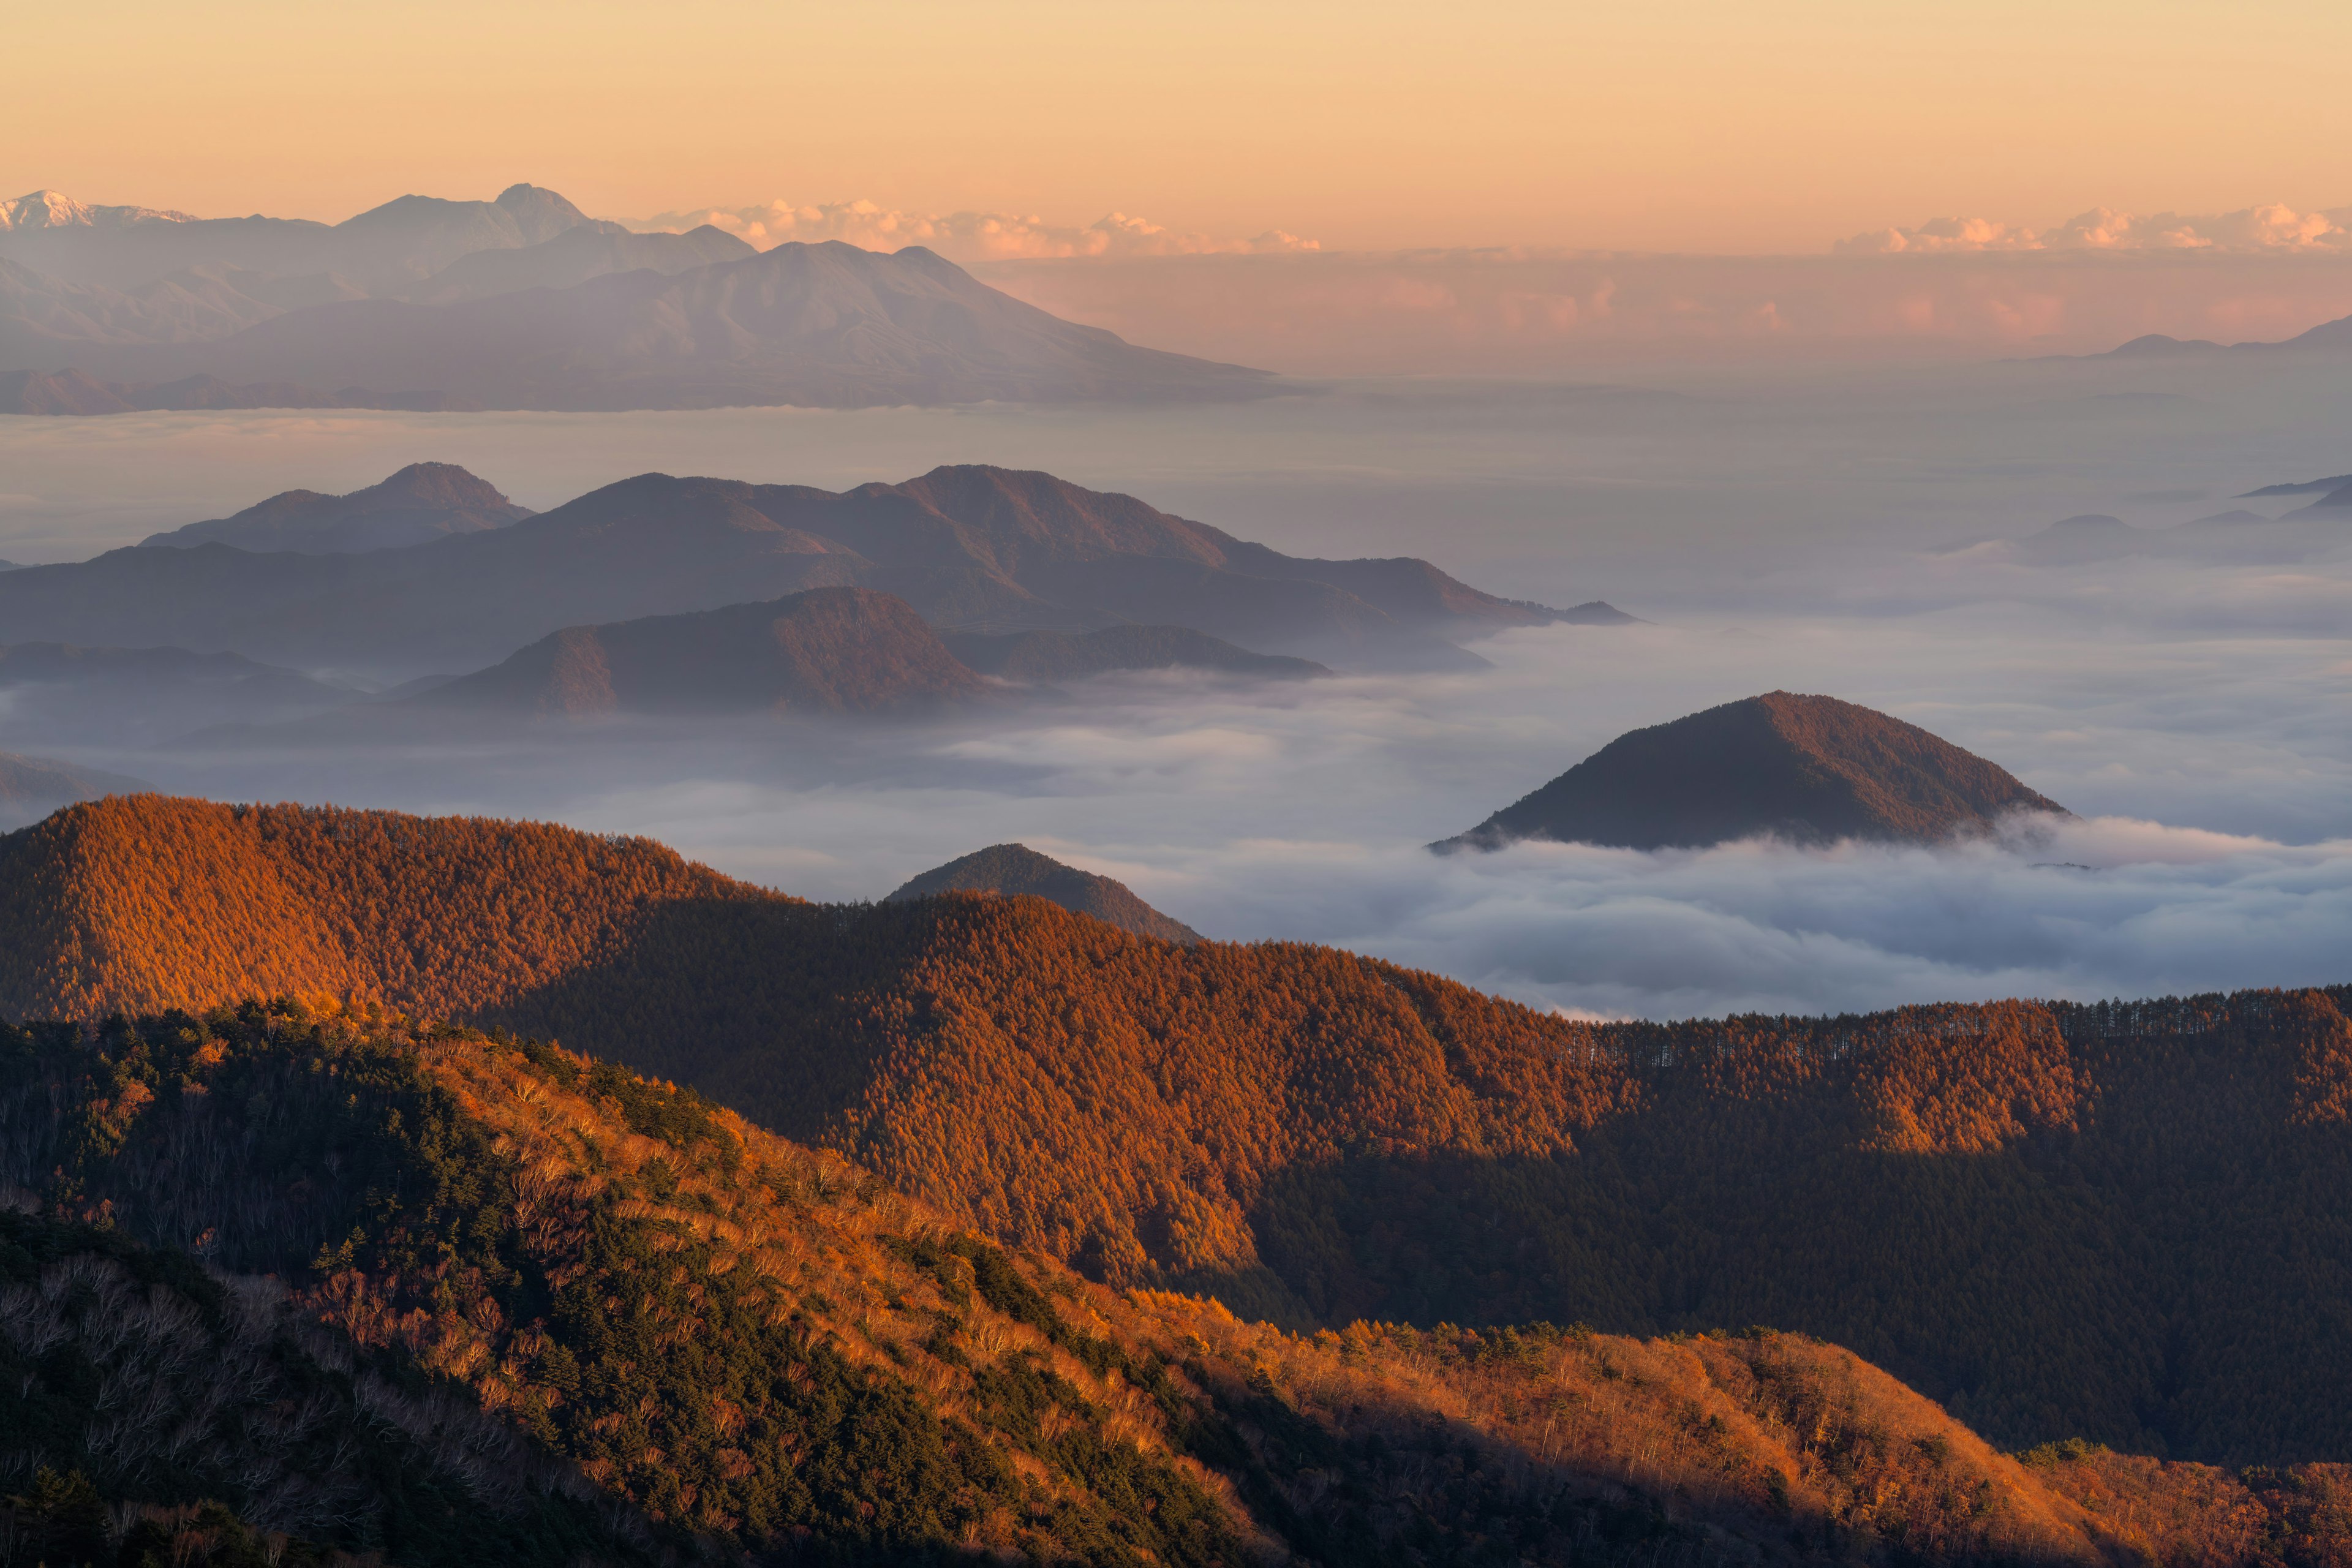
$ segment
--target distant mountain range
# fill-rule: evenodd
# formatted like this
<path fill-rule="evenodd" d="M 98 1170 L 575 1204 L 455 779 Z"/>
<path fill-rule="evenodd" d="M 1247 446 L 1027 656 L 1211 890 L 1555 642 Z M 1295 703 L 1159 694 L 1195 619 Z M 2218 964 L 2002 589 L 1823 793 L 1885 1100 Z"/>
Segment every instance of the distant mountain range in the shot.
<path fill-rule="evenodd" d="M 2109 514 L 2084 514 L 2062 519 L 2035 533 L 2020 539 L 1983 541 L 1944 554 L 1985 552 L 1991 557 L 2033 567 L 2063 568 L 2142 558 L 2240 564 L 2291 564 L 2326 559 L 2352 552 L 2352 479 L 2336 479 L 2266 487 L 2241 500 L 2316 494 L 2318 499 L 2273 517 L 2242 507 L 2162 529 L 2137 526 Z"/>
<path fill-rule="evenodd" d="M 765 405 L 837 406 L 971 402 L 1234 398 L 1268 392 L 1265 374 L 1144 349 L 1020 303 L 919 246 L 887 256 L 838 243 L 783 245 L 763 253 L 709 226 L 683 235 L 639 235 L 589 218 L 555 193 L 519 184 L 489 203 L 405 197 L 334 226 L 264 218 L 199 220 L 140 209 L 85 209 L 49 193 L 15 204 L 28 218 L 0 232 L 0 412 L 69 415 L 157 408 L 298 406 L 608 409 Z"/>
<path fill-rule="evenodd" d="M 1484 662 L 1447 639 L 1559 621 L 1617 625 L 1632 618 L 1597 601 L 1564 611 L 1479 593 L 1419 559 L 1325 561 L 1292 557 L 1118 494 L 1088 490 L 1045 474 L 971 466 L 942 468 L 898 485 L 868 484 L 846 492 L 650 474 L 606 487 L 549 511 L 478 531 L 449 531 L 423 543 L 351 553 L 255 552 L 218 542 L 118 550 L 83 563 L 31 567 L 0 575 L 0 624 L 20 639 L 235 652 L 277 664 L 372 670 L 389 680 L 488 665 L 557 631 L 772 600 L 817 586 L 864 586 L 904 598 L 937 631 L 988 637 L 1150 626 L 1193 630 L 1253 653 L 1290 655 L 1347 668 L 1478 668 Z M 349 537 L 352 504 L 293 491 L 218 524 L 249 539 L 285 536 L 277 519 L 337 519 L 326 537 Z M 457 468 L 435 468 L 446 504 L 402 525 L 433 531 L 463 514 L 488 521 L 498 492 Z M 1011 675 L 1047 658 L 1044 644 L 970 647 Z M 1052 660 L 1104 663 L 1101 649 L 1053 644 Z M 1169 662 L 1172 645 L 1120 654 L 1120 662 Z M 377 494 L 390 504 L 423 483 L 415 477 Z M 302 538 L 323 523 L 283 523 Z"/>
<path fill-rule="evenodd" d="M 358 292 L 407 287 L 476 252 L 531 247 L 583 226 L 614 236 L 627 232 L 618 224 L 599 224 L 553 191 L 519 183 L 488 202 L 405 195 L 338 224 L 253 216 L 209 219 L 145 208 L 85 206 L 54 192 L 40 192 L 7 205 L 13 220 L 0 229 L 0 258 L 73 285 L 124 291 L 197 268 L 229 268 L 278 281 L 333 278 Z"/>
<path fill-rule="evenodd" d="M 1886 714 L 1832 698 L 1775 691 L 1622 735 L 1570 770 L 1463 835 L 1432 847 L 1440 850 L 1492 849 L 1529 837 L 1643 849 L 1700 846 L 1767 834 L 1807 844 L 1848 838 L 1930 844 L 1991 827 L 2011 812 L 2065 813 L 1997 765 Z"/>
<path fill-rule="evenodd" d="M 2245 341 L 2227 345 L 2209 340 L 2184 340 L 2160 333 L 2146 334 L 2091 358 L 2179 358 L 2305 352 L 2309 353 L 2341 353 L 2352 350 L 2352 316 L 2324 322 L 2289 339 L 2270 341 Z"/>
<path fill-rule="evenodd" d="M 1036 897 L 1138 935 L 1186 944 L 1203 941 L 1199 932 L 1150 907 L 1118 880 L 1073 868 L 1016 842 L 988 847 L 910 879 L 887 896 L 891 903 L 957 893 Z"/>

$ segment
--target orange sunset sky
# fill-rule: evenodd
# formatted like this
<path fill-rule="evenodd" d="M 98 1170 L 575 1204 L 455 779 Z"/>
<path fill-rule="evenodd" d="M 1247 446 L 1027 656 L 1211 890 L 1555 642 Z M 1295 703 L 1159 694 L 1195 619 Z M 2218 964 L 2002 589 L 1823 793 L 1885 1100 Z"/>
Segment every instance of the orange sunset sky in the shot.
<path fill-rule="evenodd" d="M 638 216 L 710 205 L 868 199 L 911 211 L 992 210 L 1084 225 L 1114 209 L 1210 236 L 1286 230 L 1337 249 L 1504 244 L 1816 254 L 1844 236 L 1947 215 L 2050 225 L 2092 206 L 2207 214 L 2275 202 L 2307 210 L 2352 203 L 2352 102 L 2339 79 L 2352 50 L 2352 7 L 2305 0 L 1906 4 L 1886 0 L 1672 0 L 1637 5 L 1160 0 L 886 0 L 874 4 L 511 4 L 403 0 L 346 5 L 100 0 L 12 11 L 10 82 L 0 106 L 1 195 L 50 186 L 89 201 L 336 219 L 404 192 L 482 197 L 520 178 L 555 187 L 597 215 Z"/>

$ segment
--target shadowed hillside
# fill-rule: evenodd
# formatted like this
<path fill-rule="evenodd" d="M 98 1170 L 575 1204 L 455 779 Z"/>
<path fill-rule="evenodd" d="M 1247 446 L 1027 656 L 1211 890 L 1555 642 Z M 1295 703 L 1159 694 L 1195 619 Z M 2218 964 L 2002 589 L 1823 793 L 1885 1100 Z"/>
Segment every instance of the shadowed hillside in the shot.
<path fill-rule="evenodd" d="M 983 686 L 904 601 L 866 589 L 818 588 L 770 603 L 567 629 L 524 648 L 496 667 L 447 683 L 408 703 L 413 708 L 463 708 L 539 714 L 781 712 L 838 713 L 924 712 L 983 696 Z"/>
<path fill-rule="evenodd" d="M 1999 766 L 1899 720 L 1837 699 L 1775 691 L 1621 736 L 1591 757 L 1470 831 L 1433 847 L 1492 849 L 1517 839 L 1539 838 L 1648 849 L 1702 846 L 1763 833 L 1813 844 L 1853 838 L 1931 843 L 1990 827 L 2009 812 L 2063 813 L 2063 808 L 2030 789 Z"/>
<path fill-rule="evenodd" d="M 1191 943 L 1203 940 L 1197 931 L 1153 909 L 1118 880 L 1075 868 L 1019 844 L 1003 844 L 979 850 L 913 878 L 887 896 L 894 902 L 960 892 L 1039 897 L 1068 910 L 1100 920 L 1129 932 L 1165 941 Z"/>
<path fill-rule="evenodd" d="M 276 1531 L 415 1563 L 695 1561 L 734 1553 L 818 1563 L 1427 1563 L 1491 1558 L 1546 1564 L 2145 1563 L 2147 1534 L 2072 1500 L 2051 1465 L 2005 1458 L 1914 1392 L 1835 1347 L 1766 1331 L 1643 1342 L 1545 1325 L 1477 1331 L 1364 1323 L 1298 1339 L 1193 1299 L 1090 1286 L 1045 1259 L 992 1246 L 836 1157 L 766 1135 L 692 1094 L 530 1041 L 250 1005 L 0 1033 L 0 1182 L 42 1217 L 0 1214 L 0 1408 L 70 1475 L 0 1455 L 0 1482 L 29 1493 L 6 1519 L 63 1558 L 100 1556 L 118 1519 L 176 1563 L 246 1562 L 221 1550 Z M 2234 1520 L 2197 1537 L 2171 1518 L 2215 1488 L 2210 1473 L 2149 1465 L 2128 1479 L 2176 1551 L 2237 1541 Z M 176 1472 L 142 1459 L 185 1430 L 193 1405 L 215 1445 Z M 355 1405 L 371 1417 L 336 1451 L 311 1439 Z"/>
<path fill-rule="evenodd" d="M 1599 1026 L 1549 1016 L 1370 959 L 1298 944 L 1159 943 L 1032 899 L 940 899 L 846 908 L 806 905 L 726 880 L 653 846 L 529 826 L 330 811 L 232 808 L 141 797 L 77 806 L 0 846 L 0 1014 L 36 1016 L 222 1003 L 261 992 L 330 996 L 524 1028 L 685 1082 L 786 1135 L 832 1146 L 958 1220 L 1117 1284 L 1213 1289 L 1234 1305 L 1296 1323 L 1575 1321 L 1640 1334 L 1768 1322 L 1848 1345 L 2005 1444 L 2082 1436 L 2148 1452 L 2262 1465 L 2352 1455 L 2352 1419 L 2336 1392 L 2352 1384 L 2352 1023 L 2323 991 L 2081 1006 L 2026 1003 L 1920 1007 L 1861 1017 Z"/>

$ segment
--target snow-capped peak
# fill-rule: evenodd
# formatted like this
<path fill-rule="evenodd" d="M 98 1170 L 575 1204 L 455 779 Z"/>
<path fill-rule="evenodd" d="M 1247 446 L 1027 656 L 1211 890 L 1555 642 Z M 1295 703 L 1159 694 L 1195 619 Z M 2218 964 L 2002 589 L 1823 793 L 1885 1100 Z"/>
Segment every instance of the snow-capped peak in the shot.
<path fill-rule="evenodd" d="M 40 190 L 9 202 L 0 202 L 0 231 L 72 227 L 119 227 L 144 222 L 193 222 L 192 214 L 132 205 L 96 205 L 81 203 L 55 190 Z"/>

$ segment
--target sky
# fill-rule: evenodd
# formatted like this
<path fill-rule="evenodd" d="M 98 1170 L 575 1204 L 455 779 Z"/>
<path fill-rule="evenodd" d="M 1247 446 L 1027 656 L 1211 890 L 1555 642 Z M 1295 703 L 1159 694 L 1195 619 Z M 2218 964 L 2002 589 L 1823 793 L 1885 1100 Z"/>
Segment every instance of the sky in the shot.
<path fill-rule="evenodd" d="M 776 200 L 1034 215 L 1054 225 L 1087 225 L 1115 211 L 1188 232 L 1244 237 L 1278 230 L 1339 249 L 1512 245 L 1816 255 L 1840 240 L 1948 216 L 2042 228 L 2092 208 L 2218 214 L 2275 202 L 2304 212 L 2352 202 L 2340 154 L 2352 132 L 2338 68 L 2352 53 L 2352 9 L 2312 0 L 2258 0 L 2227 8 L 2175 0 L 1977 0 L 1969 5 L 1868 0 L 1669 0 L 1636 6 L 1485 0 L 1443 7 L 1374 0 L 1143 0 L 1113 7 L 1068 0 L 893 0 L 860 6 L 698 0 L 669 5 L 387 0 L 368 5 L 99 0 L 10 15 L 11 86 L 0 99 L 0 179 L 101 202 L 336 219 L 405 192 L 483 196 L 526 178 L 615 216 Z"/>

